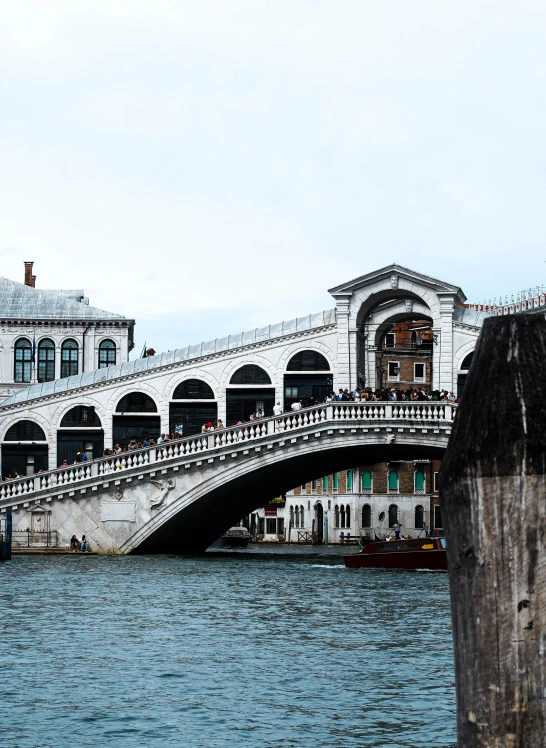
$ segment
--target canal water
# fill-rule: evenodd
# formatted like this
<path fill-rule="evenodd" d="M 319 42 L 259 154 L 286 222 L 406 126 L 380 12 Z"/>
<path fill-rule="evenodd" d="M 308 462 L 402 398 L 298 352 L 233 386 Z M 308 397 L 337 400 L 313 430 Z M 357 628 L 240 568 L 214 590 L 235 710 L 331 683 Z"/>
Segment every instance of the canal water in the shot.
<path fill-rule="evenodd" d="M 163 556 L 127 557 L 99 556 L 16 557 L 0 565 L 0 744 L 20 748 L 79 746 L 186 746 L 190 748 L 258 747 L 335 748 L 451 748 L 455 742 L 455 700 L 447 573 L 344 569 L 338 551 L 310 556 L 300 551 L 269 553 L 261 549 L 251 553 L 210 553 L 197 558 Z"/>

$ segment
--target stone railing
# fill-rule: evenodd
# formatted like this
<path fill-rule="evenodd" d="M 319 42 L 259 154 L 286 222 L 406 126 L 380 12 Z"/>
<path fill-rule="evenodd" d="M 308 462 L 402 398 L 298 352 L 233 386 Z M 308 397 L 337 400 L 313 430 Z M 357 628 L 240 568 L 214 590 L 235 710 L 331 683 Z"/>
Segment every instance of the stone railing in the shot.
<path fill-rule="evenodd" d="M 48 489 L 56 490 L 91 479 L 106 480 L 121 471 L 152 465 L 183 457 L 190 457 L 217 449 L 233 447 L 239 444 L 284 434 L 303 428 L 317 426 L 329 422 L 336 424 L 344 423 L 394 421 L 398 422 L 443 423 L 450 425 L 454 418 L 456 406 L 450 403 L 432 402 L 341 402 L 318 406 L 206 433 L 140 449 L 47 471 L 23 478 L 0 482 L 0 499 L 12 499 Z"/>
<path fill-rule="evenodd" d="M 469 304 L 468 308 L 472 310 L 477 311 L 496 316 L 500 316 L 538 309 L 542 307 L 546 306 L 546 294 L 543 286 L 541 287 L 536 287 L 521 291 L 516 294 L 516 297 L 513 293 L 510 298 L 506 295 L 504 299 L 500 295 L 498 303 L 496 297 L 493 301 L 485 302 L 482 304 Z"/>

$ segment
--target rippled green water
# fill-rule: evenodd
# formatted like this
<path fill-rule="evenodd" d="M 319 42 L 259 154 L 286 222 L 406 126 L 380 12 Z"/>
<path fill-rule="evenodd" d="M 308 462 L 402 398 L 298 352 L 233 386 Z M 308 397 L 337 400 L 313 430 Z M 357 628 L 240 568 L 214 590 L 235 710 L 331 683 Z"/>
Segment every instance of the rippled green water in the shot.
<path fill-rule="evenodd" d="M 210 554 L 197 559 L 168 557 L 19 557 L 0 565 L 1 644 L 0 681 L 2 744 L 20 748 L 77 746 L 303 747 L 445 748 L 455 743 L 454 687 L 447 573 L 346 570 L 333 555 L 317 558 Z"/>

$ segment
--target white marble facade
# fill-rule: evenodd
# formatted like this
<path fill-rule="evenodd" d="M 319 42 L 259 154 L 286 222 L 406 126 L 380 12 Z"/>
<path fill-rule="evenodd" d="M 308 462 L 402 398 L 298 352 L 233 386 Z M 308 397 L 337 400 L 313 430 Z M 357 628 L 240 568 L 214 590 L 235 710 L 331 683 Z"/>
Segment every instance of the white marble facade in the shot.
<path fill-rule="evenodd" d="M 226 391 L 233 373 L 246 364 L 255 364 L 267 372 L 277 401 L 284 402 L 284 379 L 291 357 L 305 350 L 318 351 L 327 360 L 336 390 L 341 387 L 374 386 L 374 346 L 391 323 L 414 318 L 429 319 L 436 337 L 433 354 L 433 387 L 455 391 L 458 371 L 464 358 L 475 346 L 485 314 L 464 308 L 465 297 L 460 288 L 393 264 L 330 290 L 337 304 L 334 309 L 143 359 L 127 360 L 132 341 L 133 321 L 90 307 L 85 303 L 4 280 L 0 281 L 1 355 L 3 393 L 12 395 L 0 403 L 0 441 L 4 441 L 7 429 L 22 419 L 34 421 L 44 430 L 49 447 L 49 467 L 57 467 L 56 437 L 63 415 L 76 406 L 93 406 L 103 426 L 105 446 L 111 446 L 113 415 L 121 398 L 134 391 L 147 393 L 156 405 L 162 431 L 169 431 L 169 409 L 175 388 L 184 380 L 197 379 L 207 383 L 213 392 L 219 418 L 226 424 Z M 53 382 L 37 383 L 24 390 L 13 381 L 15 341 L 23 335 L 32 341 L 35 334 L 37 343 L 46 336 L 54 341 L 57 367 L 63 340 L 69 337 L 77 341 L 84 359 L 83 373 Z M 107 337 L 115 342 L 117 357 L 115 366 L 97 370 L 98 352 L 101 341 Z M 16 318 L 12 302 L 9 314 L 5 313 L 14 287 L 23 298 L 20 319 Z M 30 315 L 31 294 L 42 295 L 34 312 Z"/>

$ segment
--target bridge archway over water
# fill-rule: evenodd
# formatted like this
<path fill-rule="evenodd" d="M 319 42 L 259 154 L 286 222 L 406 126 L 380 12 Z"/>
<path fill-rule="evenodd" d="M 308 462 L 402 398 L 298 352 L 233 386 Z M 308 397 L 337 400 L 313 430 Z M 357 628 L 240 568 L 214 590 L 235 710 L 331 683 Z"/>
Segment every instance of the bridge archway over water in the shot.
<path fill-rule="evenodd" d="M 62 543 L 66 543 L 72 535 L 84 532 L 97 550 L 131 553 L 193 553 L 202 551 L 233 523 L 294 486 L 362 464 L 386 461 L 433 459 L 442 455 L 447 445 L 456 408 L 447 403 L 376 403 L 334 403 L 262 420 L 53 470 L 18 480 L 0 483 L 0 512 L 10 508 L 14 511 L 14 529 L 26 522 L 27 506 L 47 502 Z"/>
<path fill-rule="evenodd" d="M 234 458 L 221 470 L 202 471 L 200 481 L 182 495 L 172 499 L 171 503 L 156 515 L 120 548 L 124 553 L 194 553 L 203 551 L 231 526 L 272 499 L 285 493 L 296 485 L 302 485 L 314 479 L 348 469 L 355 465 L 413 459 L 442 459 L 448 437 L 438 439 L 439 434 L 421 435 L 420 443 L 416 444 L 410 433 L 389 444 L 381 432 L 364 434 L 355 428 L 355 433 L 340 433 L 336 430 L 319 438 L 298 439 L 293 445 L 283 445 L 282 456 L 272 451 L 264 456 L 263 451 Z M 322 532 L 323 523 L 319 521 L 316 505 L 311 509 L 314 513 L 316 532 Z M 317 496 L 315 504 L 321 503 Z"/>

